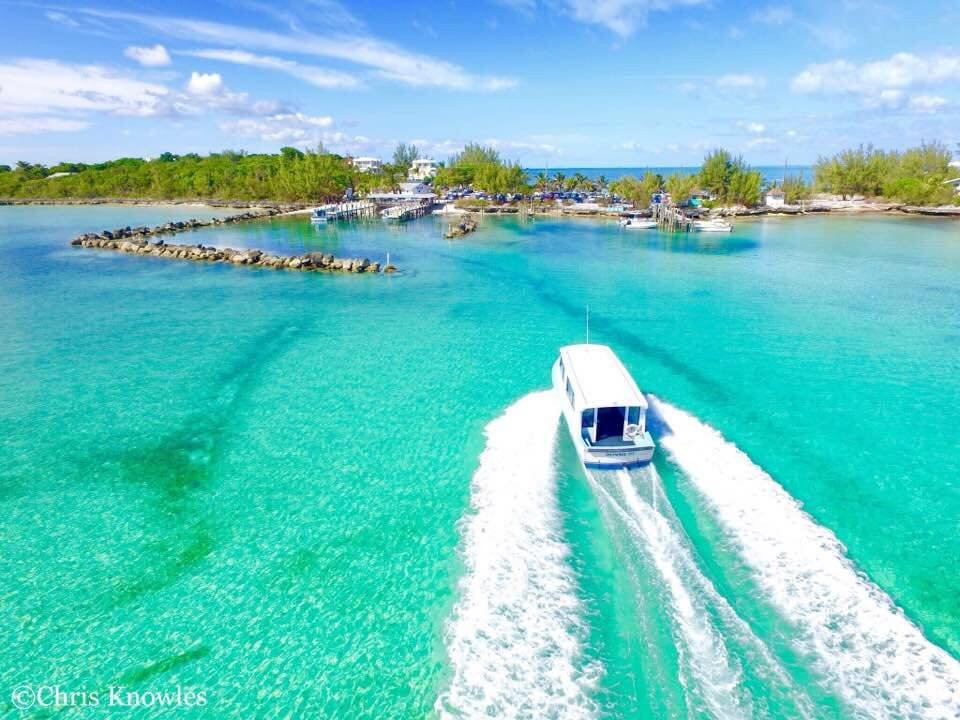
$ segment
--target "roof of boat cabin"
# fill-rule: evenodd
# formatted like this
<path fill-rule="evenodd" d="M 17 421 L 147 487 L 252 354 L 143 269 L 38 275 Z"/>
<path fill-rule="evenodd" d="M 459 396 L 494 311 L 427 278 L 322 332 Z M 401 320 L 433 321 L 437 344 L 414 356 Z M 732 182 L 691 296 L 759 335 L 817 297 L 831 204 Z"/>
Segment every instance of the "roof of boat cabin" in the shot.
<path fill-rule="evenodd" d="M 567 376 L 575 392 L 578 408 L 589 408 L 631 406 L 647 407 L 647 403 L 638 386 L 609 346 L 595 344 L 580 344 L 561 347 L 560 353 Z"/>

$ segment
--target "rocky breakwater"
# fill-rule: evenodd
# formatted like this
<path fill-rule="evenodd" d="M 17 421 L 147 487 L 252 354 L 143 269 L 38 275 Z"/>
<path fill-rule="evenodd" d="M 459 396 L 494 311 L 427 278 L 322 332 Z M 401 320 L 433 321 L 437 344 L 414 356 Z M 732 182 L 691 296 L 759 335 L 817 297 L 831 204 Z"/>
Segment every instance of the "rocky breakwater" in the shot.
<path fill-rule="evenodd" d="M 168 243 L 162 236 L 213 225 L 221 225 L 270 217 L 278 214 L 280 210 L 270 209 L 256 212 L 247 212 L 225 218 L 217 218 L 209 221 L 195 220 L 171 222 L 151 228 L 147 227 L 127 227 L 79 235 L 71 241 L 71 245 L 86 248 L 112 250 L 125 253 L 203 262 L 226 263 L 278 269 L 286 269 L 306 271 L 333 271 L 353 273 L 393 273 L 397 269 L 391 265 L 382 266 L 365 258 L 339 258 L 320 252 L 312 252 L 292 257 L 271 254 L 257 249 L 242 249 L 220 248 L 198 244 L 191 245 Z"/>
<path fill-rule="evenodd" d="M 465 219 L 450 226 L 449 230 L 444 234 L 447 239 L 462 237 L 476 230 L 478 226 L 476 221 L 469 219 Z"/>

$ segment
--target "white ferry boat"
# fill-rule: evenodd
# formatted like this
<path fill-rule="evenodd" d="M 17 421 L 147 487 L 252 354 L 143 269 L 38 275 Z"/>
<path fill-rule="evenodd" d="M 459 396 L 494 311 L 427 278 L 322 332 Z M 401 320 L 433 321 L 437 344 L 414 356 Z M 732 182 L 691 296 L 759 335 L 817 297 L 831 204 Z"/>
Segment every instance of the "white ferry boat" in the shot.
<path fill-rule="evenodd" d="M 647 402 L 633 379 L 612 350 L 605 345 L 581 344 L 562 347 L 551 374 L 553 385 L 561 397 L 564 417 L 580 459 L 588 469 L 613 469 L 639 466 L 651 462 L 655 446 L 646 426 Z"/>

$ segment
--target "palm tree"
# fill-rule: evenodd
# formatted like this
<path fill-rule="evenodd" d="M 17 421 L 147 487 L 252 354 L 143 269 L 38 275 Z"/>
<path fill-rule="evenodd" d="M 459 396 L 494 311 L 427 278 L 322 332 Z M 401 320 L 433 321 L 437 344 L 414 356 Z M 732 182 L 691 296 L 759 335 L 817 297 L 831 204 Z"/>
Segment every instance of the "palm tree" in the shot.
<path fill-rule="evenodd" d="M 558 189 L 562 190 L 564 186 L 564 182 L 566 178 L 565 174 L 559 171 L 554 174 L 554 183 L 557 188 Z"/>
<path fill-rule="evenodd" d="M 608 183 L 607 178 L 603 175 L 599 175 L 596 182 L 597 182 L 598 187 L 602 190 L 606 188 Z"/>
<path fill-rule="evenodd" d="M 580 189 L 587 190 L 590 186 L 590 182 L 586 176 L 579 172 L 576 172 L 573 178 L 573 187 L 576 189 Z"/>
<path fill-rule="evenodd" d="M 537 174 L 535 181 L 535 187 L 541 191 L 545 190 L 548 184 L 548 178 L 545 172 L 542 171 Z"/>

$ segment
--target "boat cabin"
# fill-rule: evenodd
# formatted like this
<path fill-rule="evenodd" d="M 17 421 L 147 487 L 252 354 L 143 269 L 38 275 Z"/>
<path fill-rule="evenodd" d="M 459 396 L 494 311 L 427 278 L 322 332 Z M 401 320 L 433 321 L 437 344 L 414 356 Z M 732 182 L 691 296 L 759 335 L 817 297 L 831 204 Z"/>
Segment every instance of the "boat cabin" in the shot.
<path fill-rule="evenodd" d="M 589 466 L 631 465 L 649 461 L 653 453 L 653 443 L 646 428 L 648 403 L 634 380 L 610 348 L 604 345 L 582 344 L 562 347 L 552 373 L 554 385 L 565 400 L 563 410 L 571 434 L 585 463 Z"/>
<path fill-rule="evenodd" d="M 568 402 L 580 419 L 581 436 L 592 445 L 613 445 L 632 442 L 632 438 L 646 431 L 647 402 L 634 381 L 609 347 L 602 345 L 575 345 L 561 349 L 558 365 Z"/>

